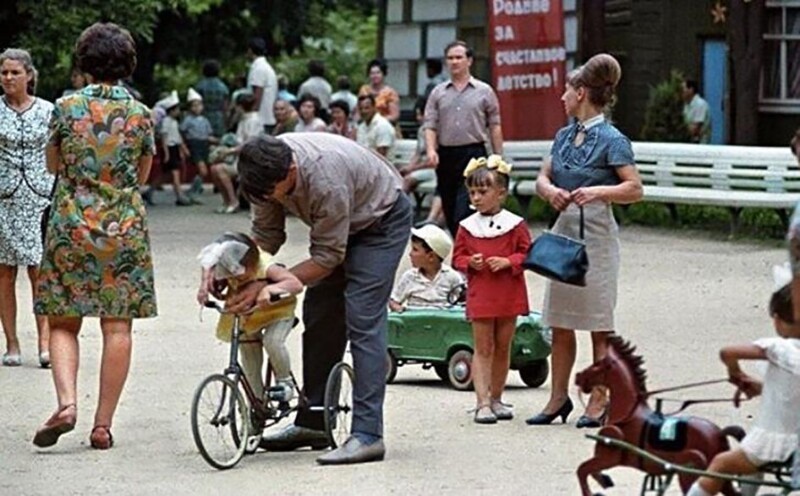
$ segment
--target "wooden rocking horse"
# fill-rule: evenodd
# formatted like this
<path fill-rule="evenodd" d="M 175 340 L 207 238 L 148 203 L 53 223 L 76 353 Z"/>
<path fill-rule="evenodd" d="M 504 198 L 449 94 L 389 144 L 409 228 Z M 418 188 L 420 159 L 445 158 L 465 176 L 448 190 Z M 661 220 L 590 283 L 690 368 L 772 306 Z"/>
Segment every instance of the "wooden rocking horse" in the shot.
<path fill-rule="evenodd" d="M 635 347 L 617 335 L 609 339 L 608 355 L 576 375 L 576 384 L 585 393 L 589 393 L 594 386 L 604 385 L 611 391 L 606 423 L 597 435 L 627 442 L 672 463 L 704 470 L 716 454 L 729 449 L 727 435 L 740 439 L 744 433 L 741 428 L 734 426 L 722 429 L 706 419 L 688 416 L 666 416 L 649 408 L 647 401 L 648 393 L 645 385 L 646 373 L 642 366 L 644 361 L 640 356 L 634 355 Z M 652 476 L 666 475 L 664 468 L 632 452 L 598 442 L 595 447 L 594 457 L 583 462 L 578 468 L 577 473 L 583 496 L 591 496 L 587 477 L 592 476 L 604 489 L 613 486 L 612 479 L 601 471 L 616 466 L 626 466 L 636 468 Z M 697 476 L 679 473 L 678 479 L 683 493 L 687 492 Z M 725 495 L 739 494 L 729 482 L 722 490 Z"/>

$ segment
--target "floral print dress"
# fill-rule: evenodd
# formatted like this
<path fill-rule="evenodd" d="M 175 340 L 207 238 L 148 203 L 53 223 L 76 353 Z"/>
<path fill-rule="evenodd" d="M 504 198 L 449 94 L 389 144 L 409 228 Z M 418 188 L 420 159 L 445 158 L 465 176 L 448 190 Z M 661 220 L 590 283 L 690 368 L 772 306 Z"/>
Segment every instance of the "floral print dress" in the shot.
<path fill-rule="evenodd" d="M 46 234 L 45 251 L 37 283 L 36 313 L 42 315 L 107 317 L 128 319 L 156 316 L 153 268 L 145 210 L 138 188 L 138 164 L 141 156 L 154 154 L 153 129 L 149 109 L 137 101 L 121 86 L 91 85 L 76 93 L 59 99 L 53 112 L 50 142 L 60 148 L 61 168 Z"/>
<path fill-rule="evenodd" d="M 42 257 L 41 220 L 42 213 L 49 203 L 54 177 L 47 172 L 45 164 L 45 150 L 53 104 L 35 97 L 28 109 L 18 112 L 6 103 L 5 98 L 0 97 L 0 264 L 12 266 L 38 266 Z"/>

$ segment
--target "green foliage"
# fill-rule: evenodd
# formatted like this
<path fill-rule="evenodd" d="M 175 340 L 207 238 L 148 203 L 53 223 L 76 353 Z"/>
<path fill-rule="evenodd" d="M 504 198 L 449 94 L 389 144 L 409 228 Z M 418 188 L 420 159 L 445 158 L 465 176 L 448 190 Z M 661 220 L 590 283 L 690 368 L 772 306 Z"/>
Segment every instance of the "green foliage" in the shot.
<path fill-rule="evenodd" d="M 97 0 L 78 2 L 71 0 L 18 0 L 15 8 L 23 27 L 14 39 L 14 44 L 30 51 L 40 73 L 38 93 L 48 98 L 56 98 L 68 83 L 74 45 L 78 36 L 91 23 L 103 20 L 117 23 L 129 30 L 138 42 L 151 42 L 161 13 L 170 10 L 180 10 L 191 16 L 198 15 L 219 4 L 222 0 Z"/>
<path fill-rule="evenodd" d="M 365 79 L 366 65 L 375 55 L 377 31 L 377 16 L 367 15 L 356 9 L 340 9 L 323 13 L 310 9 L 311 24 L 319 26 L 309 35 L 302 38 L 302 45 L 298 53 L 289 53 L 285 51 L 273 62 L 277 72 L 284 74 L 288 77 L 293 87 L 298 85 L 307 78 L 307 62 L 314 59 L 324 60 L 326 67 L 326 79 L 332 83 L 340 75 L 348 75 L 355 90 Z M 321 16 L 318 20 L 314 20 L 316 16 Z"/>
<path fill-rule="evenodd" d="M 689 142 L 689 132 L 683 118 L 682 86 L 683 76 L 679 71 L 673 70 L 669 78 L 651 89 L 645 112 L 645 122 L 641 134 L 641 139 L 645 141 L 678 142 Z"/>

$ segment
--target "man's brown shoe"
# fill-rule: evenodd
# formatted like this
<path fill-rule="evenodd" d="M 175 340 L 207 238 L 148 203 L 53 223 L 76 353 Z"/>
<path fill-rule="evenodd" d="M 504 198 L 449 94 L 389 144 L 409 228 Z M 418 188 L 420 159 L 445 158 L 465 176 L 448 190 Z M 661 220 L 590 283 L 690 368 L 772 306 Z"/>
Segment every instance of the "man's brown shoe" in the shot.
<path fill-rule="evenodd" d="M 385 447 L 383 441 L 379 440 L 371 444 L 367 445 L 362 444 L 356 437 L 351 436 L 343 445 L 336 449 L 317 458 L 316 462 L 322 465 L 349 464 L 383 461 L 385 454 Z"/>

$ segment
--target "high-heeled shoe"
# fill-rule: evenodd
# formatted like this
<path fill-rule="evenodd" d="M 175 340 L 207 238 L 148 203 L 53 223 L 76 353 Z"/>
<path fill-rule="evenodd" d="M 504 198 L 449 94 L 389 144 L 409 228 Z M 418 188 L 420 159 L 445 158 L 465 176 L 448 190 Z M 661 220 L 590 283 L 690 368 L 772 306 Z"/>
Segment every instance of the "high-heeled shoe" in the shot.
<path fill-rule="evenodd" d="M 567 398 L 560 408 L 554 413 L 550 414 L 542 412 L 526 420 L 526 424 L 531 425 L 547 425 L 552 423 L 556 418 L 561 417 L 562 423 L 566 423 L 567 419 L 573 408 L 573 404 L 571 399 Z"/>
<path fill-rule="evenodd" d="M 606 419 L 608 411 L 607 407 L 606 407 L 600 417 L 596 418 L 591 417 L 585 414 L 580 416 L 578 420 L 575 424 L 576 428 L 598 428 L 605 424 Z"/>

